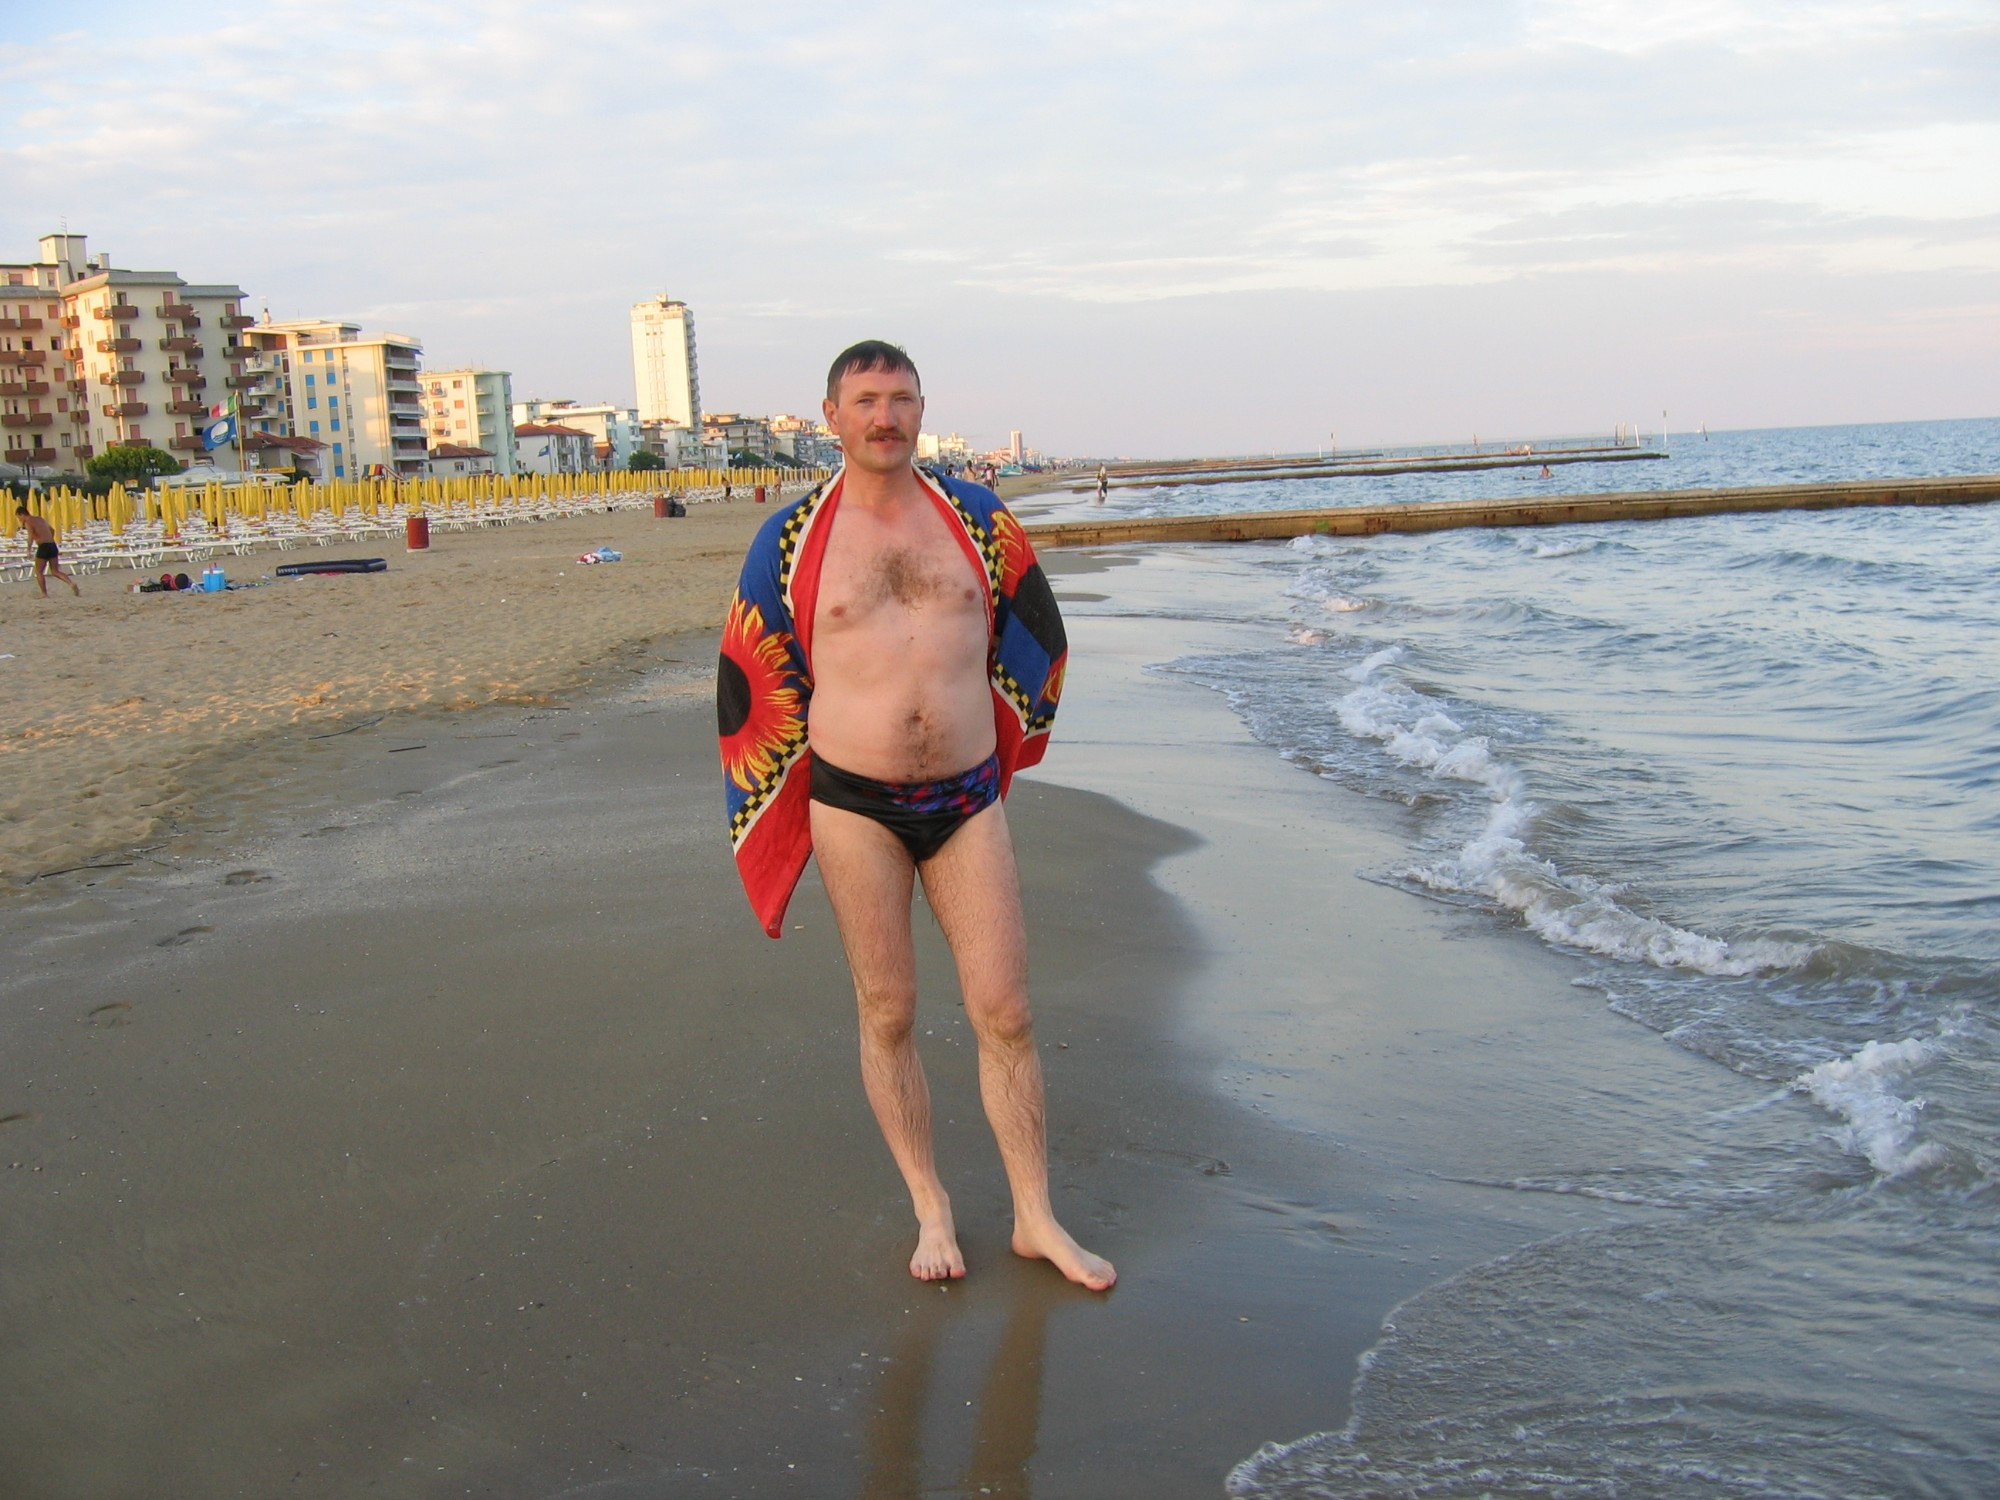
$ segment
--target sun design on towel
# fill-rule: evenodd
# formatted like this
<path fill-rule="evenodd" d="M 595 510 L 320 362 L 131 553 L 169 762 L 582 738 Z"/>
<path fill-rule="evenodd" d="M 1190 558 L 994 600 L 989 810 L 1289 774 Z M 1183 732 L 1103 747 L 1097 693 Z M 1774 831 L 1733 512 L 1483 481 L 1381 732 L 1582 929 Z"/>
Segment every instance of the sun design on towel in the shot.
<path fill-rule="evenodd" d="M 1032 560 L 1033 554 L 1022 526 L 1012 513 L 1002 509 L 993 518 L 993 542 L 999 553 L 1001 565 L 1001 591 L 1008 596 L 1013 595 Z"/>
<path fill-rule="evenodd" d="M 734 785 L 748 793 L 770 782 L 787 752 L 801 737 L 800 692 L 788 679 L 790 637 L 785 632 L 767 630 L 761 610 L 738 597 L 733 601 L 722 638 L 717 687 L 717 703 L 723 767 Z"/>

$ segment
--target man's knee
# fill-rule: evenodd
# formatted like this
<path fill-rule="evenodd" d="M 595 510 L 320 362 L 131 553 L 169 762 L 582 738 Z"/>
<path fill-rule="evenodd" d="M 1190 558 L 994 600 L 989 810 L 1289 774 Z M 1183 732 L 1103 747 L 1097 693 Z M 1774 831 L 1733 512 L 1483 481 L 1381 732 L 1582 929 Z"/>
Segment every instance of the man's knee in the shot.
<path fill-rule="evenodd" d="M 1032 1041 L 1033 1020 L 1025 989 L 1008 987 L 985 993 L 975 991 L 966 995 L 967 1017 L 981 1043 L 1015 1047 Z"/>
<path fill-rule="evenodd" d="M 899 1048 L 908 1041 L 914 1028 L 915 992 L 902 987 L 857 989 L 860 1028 L 864 1044 L 875 1047 Z"/>

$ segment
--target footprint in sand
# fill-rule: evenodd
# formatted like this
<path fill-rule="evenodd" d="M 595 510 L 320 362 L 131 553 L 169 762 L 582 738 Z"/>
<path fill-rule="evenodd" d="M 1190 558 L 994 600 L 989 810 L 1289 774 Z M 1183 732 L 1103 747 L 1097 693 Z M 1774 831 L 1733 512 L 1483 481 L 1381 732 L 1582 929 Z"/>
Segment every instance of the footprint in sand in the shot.
<path fill-rule="evenodd" d="M 517 763 L 516 758 L 506 758 L 499 760 L 483 763 L 478 768 L 482 770 L 495 769 Z"/>
<path fill-rule="evenodd" d="M 347 832 L 346 826 L 336 825 L 330 825 L 302 833 L 299 837 L 310 838 Z"/>
<path fill-rule="evenodd" d="M 178 933 L 156 940 L 156 946 L 169 947 L 185 945 L 198 936 L 212 933 L 215 929 L 205 925 L 197 925 L 182 929 Z"/>
<path fill-rule="evenodd" d="M 94 1026 L 122 1026 L 128 1024 L 133 1008 L 129 1002 L 113 1001 L 94 1007 L 83 1016 L 84 1023 Z"/>
<path fill-rule="evenodd" d="M 0 1115 L 0 1126 L 31 1122 L 39 1119 L 39 1115 L 32 1112 L 19 1111 Z"/>
<path fill-rule="evenodd" d="M 269 882 L 275 879 L 273 875 L 252 869 L 233 871 L 224 877 L 223 883 L 227 886 L 241 886 Z"/>

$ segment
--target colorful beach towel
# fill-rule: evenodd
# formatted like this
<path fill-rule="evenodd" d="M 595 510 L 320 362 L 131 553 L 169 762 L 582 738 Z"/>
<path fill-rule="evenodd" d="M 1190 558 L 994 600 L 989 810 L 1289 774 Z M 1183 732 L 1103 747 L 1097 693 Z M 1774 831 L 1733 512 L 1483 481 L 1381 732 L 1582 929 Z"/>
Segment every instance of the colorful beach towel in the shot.
<path fill-rule="evenodd" d="M 756 916 L 773 939 L 781 936 L 784 913 L 811 851 L 808 805 L 810 766 L 805 727 L 812 689 L 811 632 L 825 542 L 840 499 L 844 473 L 770 516 L 750 547 L 725 627 L 717 676 L 717 712 L 729 831 L 739 873 Z M 1066 636 L 1054 596 L 1019 522 L 989 489 L 918 469 L 923 489 L 957 531 L 970 559 L 988 578 L 989 669 L 1003 797 L 1016 770 L 1040 762 L 1059 700 L 1067 656 Z"/>

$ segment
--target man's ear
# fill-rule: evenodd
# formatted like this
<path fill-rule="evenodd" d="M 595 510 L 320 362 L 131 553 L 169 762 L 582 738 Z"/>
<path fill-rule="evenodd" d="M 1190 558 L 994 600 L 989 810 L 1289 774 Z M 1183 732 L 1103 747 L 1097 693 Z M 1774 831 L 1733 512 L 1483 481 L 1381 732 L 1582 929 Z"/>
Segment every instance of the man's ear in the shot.
<path fill-rule="evenodd" d="M 831 399 L 823 399 L 822 405 L 823 419 L 831 427 L 837 407 Z"/>

